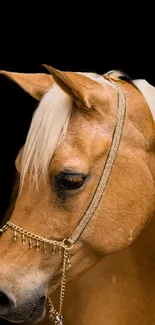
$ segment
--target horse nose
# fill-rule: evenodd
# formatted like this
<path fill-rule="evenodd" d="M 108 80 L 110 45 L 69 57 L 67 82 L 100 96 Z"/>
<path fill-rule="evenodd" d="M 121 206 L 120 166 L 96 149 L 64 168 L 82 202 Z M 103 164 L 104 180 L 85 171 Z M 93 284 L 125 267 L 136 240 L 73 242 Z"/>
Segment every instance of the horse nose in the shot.
<path fill-rule="evenodd" d="M 9 296 L 9 294 L 3 291 L 0 291 L 0 315 L 6 315 L 10 313 L 15 306 L 15 302 L 12 297 Z"/>

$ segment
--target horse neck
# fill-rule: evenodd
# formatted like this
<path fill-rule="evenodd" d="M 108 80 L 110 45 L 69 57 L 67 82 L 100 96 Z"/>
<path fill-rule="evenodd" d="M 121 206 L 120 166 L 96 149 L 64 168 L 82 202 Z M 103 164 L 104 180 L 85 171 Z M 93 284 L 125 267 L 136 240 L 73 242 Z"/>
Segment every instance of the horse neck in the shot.
<path fill-rule="evenodd" d="M 155 231 L 155 213 L 150 222 L 145 228 L 142 232 L 137 239 L 129 249 L 130 252 L 132 256 L 134 256 L 136 259 L 136 264 L 139 265 L 143 262 L 143 264 L 146 264 L 147 261 L 148 265 L 147 263 L 148 268 L 150 265 L 152 268 L 152 263 L 154 263 L 155 251 L 155 241 L 154 237 Z"/>

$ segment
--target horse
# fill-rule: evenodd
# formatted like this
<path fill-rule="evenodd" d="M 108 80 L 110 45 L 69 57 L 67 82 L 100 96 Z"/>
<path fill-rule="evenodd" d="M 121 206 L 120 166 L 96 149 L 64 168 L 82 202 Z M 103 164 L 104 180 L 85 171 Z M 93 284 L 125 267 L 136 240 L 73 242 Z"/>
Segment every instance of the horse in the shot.
<path fill-rule="evenodd" d="M 0 71 L 4 75 L 16 82 L 29 94 L 40 102 L 33 116 L 25 144 L 20 150 L 15 163 L 19 181 L 19 185 L 9 212 L 9 216 L 0 230 L 1 235 L 0 240 L 1 267 L 0 272 L 0 317 L 15 323 L 48 323 L 46 316 L 46 303 L 48 303 L 49 320 L 56 324 L 87 324 L 106 323 L 110 325 L 123 324 L 133 324 L 153 323 L 155 316 L 154 309 L 150 302 L 154 294 L 153 285 L 154 273 L 153 246 L 155 203 L 154 169 L 155 155 L 154 95 L 155 89 L 144 80 L 133 80 L 118 71 L 111 71 L 103 75 L 94 73 L 64 72 L 45 65 L 49 73 L 29 74 Z M 147 289 L 152 289 L 150 300 L 147 294 Z M 134 304 L 139 308 L 136 315 Z M 132 302 L 132 289 L 135 294 Z M 148 306 L 144 306 L 146 297 Z M 127 310 L 134 310 L 133 315 Z M 127 308 L 128 302 L 131 307 Z"/>

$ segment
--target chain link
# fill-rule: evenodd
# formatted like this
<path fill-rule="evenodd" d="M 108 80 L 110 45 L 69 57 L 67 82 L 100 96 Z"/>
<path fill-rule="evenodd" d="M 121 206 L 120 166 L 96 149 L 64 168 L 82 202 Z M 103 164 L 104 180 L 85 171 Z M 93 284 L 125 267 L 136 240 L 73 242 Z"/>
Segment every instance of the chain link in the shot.
<path fill-rule="evenodd" d="M 10 227 L 6 224 L 1 228 L 0 229 L 1 234 L 2 233 Z"/>
<path fill-rule="evenodd" d="M 49 313 L 49 317 L 53 322 L 54 320 L 54 324 L 57 324 L 62 325 L 63 323 L 62 312 L 62 308 L 65 294 L 66 284 L 66 274 L 67 264 L 68 256 L 68 252 L 65 248 L 64 250 L 63 260 L 62 275 L 61 286 L 60 293 L 59 310 L 59 312 L 56 311 L 53 305 L 52 300 L 48 297 L 49 308 L 50 308 Z"/>
<path fill-rule="evenodd" d="M 65 293 L 66 283 L 66 272 L 67 266 L 68 252 L 65 248 L 64 251 L 63 263 L 62 278 L 61 285 L 60 294 L 60 298 L 59 311 L 60 316 L 62 312 L 62 307 Z"/>

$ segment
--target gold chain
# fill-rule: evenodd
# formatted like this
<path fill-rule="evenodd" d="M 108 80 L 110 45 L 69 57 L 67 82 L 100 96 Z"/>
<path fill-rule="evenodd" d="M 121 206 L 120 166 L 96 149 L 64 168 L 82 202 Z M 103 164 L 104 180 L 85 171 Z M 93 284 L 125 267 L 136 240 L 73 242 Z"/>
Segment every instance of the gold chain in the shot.
<path fill-rule="evenodd" d="M 9 227 L 13 229 L 14 231 L 19 232 L 19 233 L 24 235 L 29 238 L 33 239 L 37 241 L 43 242 L 54 245 L 55 246 L 61 247 L 67 250 L 68 250 L 73 246 L 70 246 L 70 247 L 65 244 L 66 240 L 65 238 L 63 241 L 58 241 L 44 238 L 44 237 L 39 236 L 27 231 L 20 227 L 9 221 L 3 226 L 3 228 L 1 230 L 3 229 L 3 231 L 7 229 Z"/>
<path fill-rule="evenodd" d="M 64 251 L 63 265 L 62 276 L 61 286 L 60 293 L 60 299 L 59 310 L 59 314 L 63 313 L 62 312 L 62 307 L 65 293 L 66 281 L 66 272 L 67 266 L 68 252 L 65 248 Z"/>
<path fill-rule="evenodd" d="M 63 324 L 62 309 L 65 292 L 66 286 L 66 273 L 67 265 L 68 255 L 68 251 L 64 249 L 63 263 L 62 274 L 61 286 L 60 293 L 59 311 L 58 313 L 54 308 L 53 304 L 50 298 L 48 297 L 49 306 L 50 308 L 49 313 L 49 317 L 53 322 L 54 320 L 54 324 L 57 325 L 57 324 L 61 325 Z"/>
<path fill-rule="evenodd" d="M 38 242 L 51 244 L 53 245 L 53 253 L 55 253 L 55 248 L 57 247 L 59 248 L 59 252 L 61 252 L 61 247 L 63 250 L 63 255 L 62 276 L 60 292 L 59 312 L 56 311 L 53 305 L 51 298 L 48 297 L 49 308 L 49 317 L 54 324 L 55 325 L 63 325 L 62 309 L 65 292 L 66 284 L 66 272 L 68 265 L 70 268 L 69 251 L 73 246 L 68 246 L 64 243 L 66 243 L 66 238 L 62 241 L 51 240 L 34 234 L 29 232 L 9 221 L 0 229 L 0 233 L 2 233 L 8 229 L 9 228 L 13 229 L 14 233 L 13 240 L 16 241 L 17 239 L 17 233 L 21 233 L 22 243 L 24 246 L 25 242 L 25 236 L 29 238 L 29 245 L 32 249 L 33 245 L 33 244 L 31 240 L 35 240 L 37 244 L 36 245 L 36 249 L 40 248 L 40 245 L 38 245 Z M 44 247 L 44 251 L 46 251 L 45 245 Z"/>

